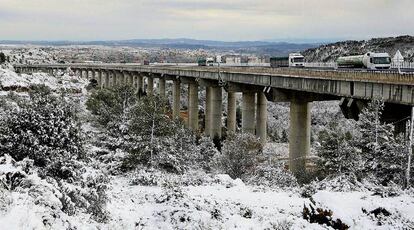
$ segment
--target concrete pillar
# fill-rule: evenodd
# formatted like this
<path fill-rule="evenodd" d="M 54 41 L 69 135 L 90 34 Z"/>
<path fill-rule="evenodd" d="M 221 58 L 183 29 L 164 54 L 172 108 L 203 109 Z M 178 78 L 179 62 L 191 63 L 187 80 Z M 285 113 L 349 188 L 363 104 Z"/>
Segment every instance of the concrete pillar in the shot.
<path fill-rule="evenodd" d="M 248 133 L 255 134 L 255 93 L 251 92 L 243 92 L 243 96 L 242 101 L 243 99 L 242 106 L 242 128 L 244 133 Z"/>
<path fill-rule="evenodd" d="M 111 82 L 110 80 L 111 84 L 110 82 L 110 87 L 115 87 L 117 83 L 116 76 L 116 72 L 114 71 L 109 72 L 111 73 Z"/>
<path fill-rule="evenodd" d="M 134 78 L 132 73 L 129 73 L 128 76 L 129 80 L 128 81 L 128 85 L 129 85 L 134 88 L 135 87 L 134 82 Z"/>
<path fill-rule="evenodd" d="M 129 83 L 129 73 L 125 71 L 123 72 L 122 73 L 123 85 L 128 85 Z"/>
<path fill-rule="evenodd" d="M 264 93 L 262 92 L 258 92 L 257 95 L 257 101 L 256 120 L 256 135 L 260 140 L 262 144 L 265 144 L 267 139 L 267 99 Z"/>
<path fill-rule="evenodd" d="M 222 122 L 222 88 L 220 87 L 212 87 L 211 92 L 211 103 L 212 101 L 211 108 L 211 137 L 214 139 L 221 139 L 222 135 L 222 126 L 221 128 Z"/>
<path fill-rule="evenodd" d="M 135 73 L 131 73 L 132 81 L 132 86 L 135 90 L 137 87 L 137 74 Z"/>
<path fill-rule="evenodd" d="M 147 95 L 153 95 L 154 85 L 154 79 L 151 77 L 147 77 L 147 85 L 148 83 L 147 90 Z"/>
<path fill-rule="evenodd" d="M 290 110 L 290 124 L 289 147 L 289 161 L 290 169 L 295 175 L 299 175 L 305 172 L 306 157 L 310 152 L 310 145 L 311 123 L 311 103 L 294 99 L 291 101 Z"/>
<path fill-rule="evenodd" d="M 144 85 L 143 76 L 139 75 L 137 77 L 137 86 L 138 92 L 141 96 L 144 91 Z"/>
<path fill-rule="evenodd" d="M 100 70 L 96 70 L 95 73 L 95 75 L 97 79 L 96 79 L 98 83 L 98 88 L 101 89 L 102 87 L 102 72 Z"/>
<path fill-rule="evenodd" d="M 159 94 L 161 98 L 165 98 L 166 96 L 166 82 L 165 78 L 161 77 L 160 79 L 159 77 Z"/>
<path fill-rule="evenodd" d="M 180 113 L 180 83 L 179 79 L 176 79 L 172 82 L 174 83 L 173 90 L 173 101 L 172 105 L 173 113 L 173 119 L 179 119 Z"/>
<path fill-rule="evenodd" d="M 198 130 L 199 126 L 199 121 L 198 116 L 199 118 L 198 107 L 198 87 L 197 83 L 194 82 L 189 84 L 188 97 L 188 126 L 191 130 L 196 131 Z"/>
<path fill-rule="evenodd" d="M 110 86 L 110 82 L 109 84 L 110 80 L 110 72 L 108 71 L 103 71 L 103 72 L 105 75 L 105 79 L 104 86 L 105 88 L 109 88 Z"/>
<path fill-rule="evenodd" d="M 211 87 L 206 86 L 206 94 L 205 111 L 205 127 L 204 132 L 206 136 L 210 136 L 211 132 L 211 127 L 210 123 L 211 119 L 211 106 L 212 102 L 211 91 L 212 91 Z"/>
<path fill-rule="evenodd" d="M 118 77 L 119 81 L 119 85 L 121 85 L 121 86 L 125 85 L 125 78 L 126 80 L 124 73 L 125 72 L 119 71 Z"/>
<path fill-rule="evenodd" d="M 227 129 L 228 133 L 235 133 L 236 131 L 236 93 L 234 92 L 228 92 L 228 99 L 227 118 Z"/>

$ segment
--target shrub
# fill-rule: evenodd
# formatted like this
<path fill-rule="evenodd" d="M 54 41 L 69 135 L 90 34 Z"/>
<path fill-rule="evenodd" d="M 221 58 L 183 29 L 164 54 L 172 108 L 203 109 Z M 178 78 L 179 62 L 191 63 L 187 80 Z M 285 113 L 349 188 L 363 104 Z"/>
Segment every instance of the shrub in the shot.
<path fill-rule="evenodd" d="M 235 179 L 236 178 L 244 178 L 248 174 L 252 173 L 255 169 L 258 163 L 258 158 L 261 152 L 262 146 L 259 140 L 254 136 L 250 134 L 237 134 L 228 137 L 228 139 L 224 141 L 222 151 L 218 156 L 218 161 L 220 169 L 231 177 Z"/>
<path fill-rule="evenodd" d="M 0 152 L 12 156 L 15 160 L 20 161 L 27 157 L 34 160 L 34 164 L 45 169 L 46 174 L 50 174 L 61 178 L 66 176 L 65 165 L 70 164 L 70 160 L 84 157 L 84 152 L 82 142 L 82 138 L 76 107 L 62 95 L 58 96 L 52 95 L 49 89 L 44 87 L 38 87 L 31 91 L 28 99 L 22 99 L 17 101 L 18 107 L 5 111 L 6 117 L 0 121 Z"/>
<path fill-rule="evenodd" d="M 270 163 L 272 162 L 266 162 L 259 164 L 252 174 L 252 175 L 249 179 L 249 183 L 252 184 L 264 186 L 269 187 L 280 187 L 278 188 L 295 187 L 299 185 L 294 175 L 284 168 L 284 164 L 281 162 Z"/>

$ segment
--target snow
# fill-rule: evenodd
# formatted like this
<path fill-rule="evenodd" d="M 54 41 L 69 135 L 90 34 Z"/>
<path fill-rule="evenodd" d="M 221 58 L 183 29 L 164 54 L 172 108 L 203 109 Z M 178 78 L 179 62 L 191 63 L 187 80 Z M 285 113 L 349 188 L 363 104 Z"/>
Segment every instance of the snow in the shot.
<path fill-rule="evenodd" d="M 312 197 L 318 205 L 333 211 L 333 216 L 340 219 L 344 222 L 356 229 L 379 229 L 379 226 L 362 211 L 365 210 L 369 212 L 380 207 L 385 209 L 403 220 L 411 220 L 411 227 L 414 227 L 413 223 L 414 219 L 414 197 L 404 194 L 394 197 L 387 197 L 383 198 L 371 194 L 367 192 L 341 192 L 319 191 Z M 380 229 L 387 229 L 401 227 L 405 227 L 401 225 L 383 225 Z"/>
<path fill-rule="evenodd" d="M 12 70 L 8 69 L 0 69 L 0 88 L 7 89 L 7 88 L 26 89 L 33 85 L 45 85 L 54 90 L 60 89 L 71 90 L 82 90 L 87 83 L 87 80 L 82 79 L 76 76 L 71 75 L 67 73 L 58 73 L 56 77 L 48 74 L 40 72 L 31 74 L 20 74 L 16 73 Z"/>
<path fill-rule="evenodd" d="M 414 229 L 414 192 L 403 192 L 391 197 L 381 197 L 366 189 L 342 192 L 326 187 L 318 191 L 310 198 L 301 197 L 300 188 L 276 189 L 249 185 L 239 179 L 233 179 L 225 174 L 206 174 L 200 171 L 188 173 L 184 175 L 167 174 L 153 186 L 137 185 L 131 182 L 140 172 L 109 176 L 108 202 L 106 206 L 110 217 L 107 223 L 96 223 L 89 214 L 78 212 L 71 217 L 62 211 L 61 193 L 57 188 L 56 183 L 41 179 L 36 172 L 26 173 L 21 165 L 15 164 L 7 155 L 0 163 L 0 229 L 9 229 L 126 229 L 326 229 L 328 227 L 310 223 L 302 218 L 303 206 L 311 206 L 332 210 L 334 219 L 338 218 L 353 229 Z M 12 69 L 0 69 L 0 96 L 7 93 L 1 89 L 8 88 L 23 89 L 35 84 L 45 84 L 54 90 L 65 89 L 74 89 L 86 96 L 84 89 L 88 82 L 73 75 L 68 71 L 58 73 L 54 76 L 44 73 L 35 73 L 31 75 L 15 73 Z M 2 183 L 10 173 L 21 173 L 26 176 L 25 183 L 31 184 L 30 188 L 22 188 L 23 186 L 11 191 L 3 187 Z M 101 172 L 109 171 L 109 166 L 95 161 L 84 167 L 83 179 L 96 176 Z M 269 144 L 266 151 L 281 157 L 287 152 L 287 144 Z M 392 213 L 390 217 L 382 217 L 381 220 L 362 211 L 370 212 L 380 207 Z M 97 128 L 86 122 L 82 127 L 85 132 L 93 136 Z M 89 143 L 85 145 L 90 153 L 106 150 Z M 120 158 L 126 153 L 116 150 L 111 153 L 113 158 Z M 202 183 L 185 183 L 193 178 L 194 182 L 197 176 L 203 178 Z M 75 185 L 64 184 L 70 190 L 76 190 Z"/>

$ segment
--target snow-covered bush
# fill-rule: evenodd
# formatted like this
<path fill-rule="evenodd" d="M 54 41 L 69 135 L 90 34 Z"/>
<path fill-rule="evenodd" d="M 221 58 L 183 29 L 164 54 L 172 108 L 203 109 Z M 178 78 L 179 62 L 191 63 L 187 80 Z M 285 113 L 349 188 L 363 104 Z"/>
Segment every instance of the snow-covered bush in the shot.
<path fill-rule="evenodd" d="M 255 170 L 259 160 L 260 155 L 262 148 L 260 141 L 253 135 L 249 134 L 238 134 L 230 136 L 224 141 L 221 154 L 217 155 L 218 159 L 217 160 L 221 171 L 229 175 L 233 178 L 239 178 L 243 179 L 247 175 L 251 174 Z"/>
<path fill-rule="evenodd" d="M 218 164 L 217 159 L 214 157 L 219 154 L 219 153 L 213 142 L 210 138 L 206 137 L 201 137 L 198 144 L 198 150 L 200 153 L 200 159 L 197 160 L 200 165 L 200 166 L 204 171 L 209 172 L 213 171 L 213 170 L 218 168 Z"/>
<path fill-rule="evenodd" d="M 251 184 L 269 187 L 279 187 L 277 188 L 295 187 L 299 185 L 294 175 L 284 168 L 284 163 L 280 162 L 276 162 L 272 163 L 267 161 L 259 164 L 253 172 L 251 176 L 248 181 Z"/>
<path fill-rule="evenodd" d="M 34 164 L 40 167 L 45 174 L 52 176 L 66 179 L 71 176 L 67 169 L 70 165 L 72 160 L 84 157 L 84 152 L 82 144 L 82 137 L 78 120 L 76 106 L 62 96 L 54 96 L 47 87 L 38 87 L 30 92 L 29 99 L 20 99 L 16 101 L 18 108 L 14 108 L 10 110 L 6 110 L 6 115 L 0 121 L 0 150 L 1 154 L 8 154 L 18 161 L 20 161 L 27 157 L 34 160 Z"/>
<path fill-rule="evenodd" d="M 58 217 L 63 218 L 63 213 L 71 216 L 81 212 L 90 214 L 91 218 L 99 222 L 105 222 L 108 218 L 108 214 L 106 210 L 106 203 L 107 199 L 106 192 L 108 179 L 104 174 L 96 172 L 90 173 L 91 170 L 86 168 L 81 162 L 77 162 L 78 169 L 69 169 L 74 172 L 74 177 L 70 180 L 66 180 L 59 178 L 54 178 L 49 176 L 43 177 L 39 177 L 40 168 L 34 164 L 34 161 L 26 158 L 21 161 L 15 161 L 11 156 L 6 154 L 0 157 L 0 190 L 5 190 L 4 196 L 11 193 L 16 193 L 21 194 L 26 197 L 27 203 L 33 202 L 33 206 L 44 208 L 43 218 L 49 221 L 43 221 L 44 226 L 54 225 L 51 223 L 59 220 Z M 10 203 L 15 202 L 15 200 L 10 200 L 8 196 L 3 197 L 0 194 L 0 200 L 4 199 L 4 206 L 0 205 L 0 212 L 2 207 L 7 210 Z"/>
<path fill-rule="evenodd" d="M 0 52 L 0 64 L 2 64 L 6 62 L 7 58 L 7 56 L 2 52 Z"/>

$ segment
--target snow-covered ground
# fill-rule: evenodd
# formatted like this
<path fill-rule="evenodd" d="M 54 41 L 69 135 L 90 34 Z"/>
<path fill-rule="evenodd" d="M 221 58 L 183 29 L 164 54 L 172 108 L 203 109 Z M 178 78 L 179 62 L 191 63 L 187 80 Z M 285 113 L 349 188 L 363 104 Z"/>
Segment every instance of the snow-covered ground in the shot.
<path fill-rule="evenodd" d="M 11 91 L 23 92 L 28 90 L 30 86 L 35 85 L 44 85 L 55 91 L 58 90 L 62 90 L 75 93 L 76 92 L 81 93 L 84 89 L 88 82 L 88 81 L 77 76 L 72 73 L 69 69 L 65 71 L 59 71 L 53 76 L 47 73 L 39 72 L 31 74 L 21 74 L 17 73 L 11 68 L 0 68 L 0 91 L 4 91 L 2 92 L 13 90 Z"/>
<path fill-rule="evenodd" d="M 62 211 L 62 195 L 58 182 L 39 178 L 37 170 L 25 170 L 26 166 L 23 162 L 15 163 L 6 155 L 0 158 L 0 229 L 330 229 L 329 227 L 309 222 L 302 217 L 303 206 L 327 209 L 333 212 L 333 219 L 339 219 L 353 229 L 414 229 L 414 190 L 398 191 L 386 195 L 377 193 L 373 190 L 365 189 L 354 191 L 327 188 L 315 191 L 310 197 L 303 195 L 306 188 L 297 187 L 289 188 L 279 188 L 260 187 L 249 185 L 239 179 L 233 180 L 227 175 L 218 175 L 206 174 L 200 171 L 190 171 L 183 175 L 170 174 L 157 171 L 149 172 L 142 170 L 130 173 L 109 176 L 106 208 L 109 217 L 106 223 L 99 223 L 92 219 L 90 214 L 79 211 L 70 216 Z M 63 73 L 53 76 L 43 73 L 37 73 L 30 75 L 14 73 L 12 69 L 0 69 L 0 89 L 13 90 L 27 88 L 34 84 L 45 84 L 54 89 L 77 89 L 86 96 L 85 86 L 87 82 L 68 73 Z M 105 163 L 94 160 L 87 165 L 85 174 L 96 174 L 108 171 Z M 11 183 L 11 175 L 22 175 L 18 185 Z M 153 177 L 151 185 L 147 185 L 136 178 L 146 178 Z M 370 212 L 382 207 L 388 213 L 377 215 Z M 88 145 L 89 152 L 93 153 L 99 151 L 98 147 Z M 95 129 L 88 124 L 83 127 L 92 133 Z M 10 189 L 13 185 L 18 189 Z M 3 95 L 8 92 L 0 91 Z"/>

